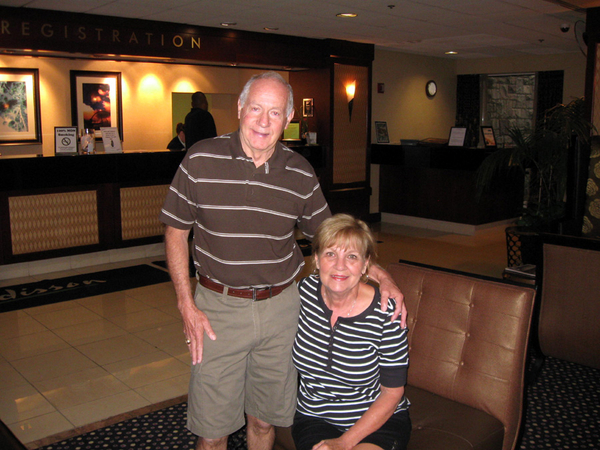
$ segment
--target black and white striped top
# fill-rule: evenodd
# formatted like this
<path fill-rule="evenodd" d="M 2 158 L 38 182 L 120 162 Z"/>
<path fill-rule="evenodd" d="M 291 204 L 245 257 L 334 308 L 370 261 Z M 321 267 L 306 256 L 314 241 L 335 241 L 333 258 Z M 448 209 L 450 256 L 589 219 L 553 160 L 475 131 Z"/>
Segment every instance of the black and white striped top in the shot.
<path fill-rule="evenodd" d="M 193 256 L 198 272 L 228 286 L 237 288 L 260 287 L 287 283 L 296 277 L 304 264 L 304 258 L 295 240 L 294 229 L 296 225 L 308 238 L 312 238 L 319 224 L 331 214 L 312 166 L 299 154 L 278 143 L 274 153 L 265 164 L 257 168 L 242 149 L 238 132 L 198 142 L 189 149 L 174 178 L 159 219 L 166 224 L 179 229 L 193 229 Z"/>
<path fill-rule="evenodd" d="M 350 428 L 364 413 L 379 395 L 381 386 L 392 387 L 404 386 L 407 378 L 408 360 L 408 349 L 407 330 L 401 328 L 399 320 L 389 321 L 396 305 L 393 299 L 389 301 L 387 312 L 381 312 L 380 294 L 378 289 L 369 308 L 355 317 L 339 317 L 333 329 L 330 324 L 331 312 L 325 304 L 321 295 L 321 283 L 317 277 L 311 276 L 299 282 L 301 301 L 299 325 L 293 349 L 293 360 L 300 376 L 300 384 L 298 396 L 298 411 L 303 414 L 320 418 L 344 430 Z M 409 401 L 404 397 L 398 405 L 396 412 L 408 409 Z"/>

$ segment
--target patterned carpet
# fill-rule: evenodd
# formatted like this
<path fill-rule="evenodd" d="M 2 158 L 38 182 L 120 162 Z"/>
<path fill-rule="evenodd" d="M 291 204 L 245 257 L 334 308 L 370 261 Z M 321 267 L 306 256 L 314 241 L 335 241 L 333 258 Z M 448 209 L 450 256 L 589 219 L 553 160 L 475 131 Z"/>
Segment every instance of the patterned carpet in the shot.
<path fill-rule="evenodd" d="M 527 405 L 526 418 L 520 448 L 521 450 L 544 449 L 549 450 L 600 449 L 600 370 L 548 357 L 545 362 L 538 378 L 527 390 Z"/>
<path fill-rule="evenodd" d="M 537 380 L 527 389 L 527 410 L 520 450 L 544 449 L 549 450 L 600 449 L 600 371 L 560 360 L 548 358 L 541 371 Z M 186 404 L 182 403 L 170 407 L 41 448 L 45 450 L 73 450 L 132 449 L 141 450 L 194 449 L 196 439 L 185 427 Z M 229 438 L 228 450 L 246 450 L 245 429 L 243 428 Z"/>

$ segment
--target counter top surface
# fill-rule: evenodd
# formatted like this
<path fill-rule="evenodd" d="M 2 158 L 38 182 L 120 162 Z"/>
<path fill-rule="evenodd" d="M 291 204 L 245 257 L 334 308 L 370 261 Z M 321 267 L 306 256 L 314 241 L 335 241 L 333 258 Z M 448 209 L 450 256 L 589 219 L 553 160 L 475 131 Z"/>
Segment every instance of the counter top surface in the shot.
<path fill-rule="evenodd" d="M 82 155 L 46 157 L 0 159 L 0 191 L 12 191 L 71 187 L 109 183 L 141 183 L 160 180 L 170 182 L 186 152 L 167 152 L 151 152 L 108 154 Z"/>
<path fill-rule="evenodd" d="M 371 162 L 374 164 L 381 164 L 438 169 L 461 170 L 474 171 L 480 166 L 482 161 L 490 154 L 484 149 L 460 147 L 438 146 L 410 145 L 390 144 L 371 144 Z"/>

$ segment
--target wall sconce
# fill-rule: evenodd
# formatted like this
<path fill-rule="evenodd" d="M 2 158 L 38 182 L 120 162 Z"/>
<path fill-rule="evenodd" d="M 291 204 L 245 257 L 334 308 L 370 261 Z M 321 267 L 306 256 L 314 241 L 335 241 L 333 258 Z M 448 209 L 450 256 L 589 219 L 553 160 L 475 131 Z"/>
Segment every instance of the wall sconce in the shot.
<path fill-rule="evenodd" d="M 351 117 L 352 113 L 353 103 L 355 95 L 356 87 L 356 81 L 353 81 L 353 82 L 346 85 L 346 91 L 348 102 L 349 116 L 349 120 L 351 123 Z"/>

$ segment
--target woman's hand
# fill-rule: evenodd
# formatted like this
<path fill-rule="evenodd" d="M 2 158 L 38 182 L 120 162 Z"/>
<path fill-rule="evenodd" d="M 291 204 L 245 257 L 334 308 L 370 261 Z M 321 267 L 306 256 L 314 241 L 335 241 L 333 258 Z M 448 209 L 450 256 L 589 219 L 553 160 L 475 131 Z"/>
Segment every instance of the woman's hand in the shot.
<path fill-rule="evenodd" d="M 404 387 L 392 388 L 381 386 L 381 393 L 357 422 L 338 438 L 328 440 L 324 440 L 313 446 L 312 450 L 350 450 L 360 443 L 363 439 L 381 428 L 393 414 L 404 394 Z"/>
<path fill-rule="evenodd" d="M 343 436 L 335 439 L 323 440 L 321 441 L 314 446 L 313 446 L 312 450 L 348 450 L 354 447 L 353 445 L 350 445 L 344 442 Z"/>

